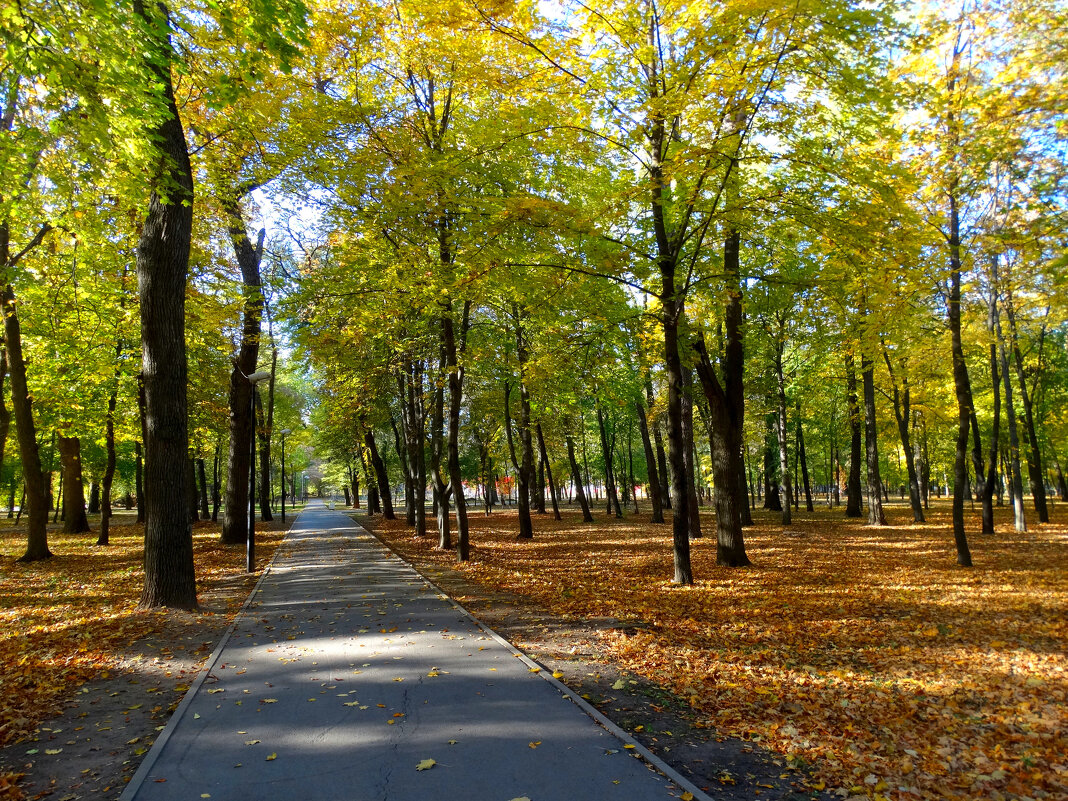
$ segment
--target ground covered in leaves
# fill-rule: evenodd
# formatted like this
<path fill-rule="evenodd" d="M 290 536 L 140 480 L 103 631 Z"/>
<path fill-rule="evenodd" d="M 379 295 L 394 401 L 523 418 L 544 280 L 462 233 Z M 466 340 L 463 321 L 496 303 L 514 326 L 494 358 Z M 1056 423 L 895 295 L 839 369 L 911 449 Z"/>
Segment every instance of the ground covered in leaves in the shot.
<path fill-rule="evenodd" d="M 789 766 L 813 772 L 809 788 L 831 790 L 842 796 L 881 799 L 1068 799 L 1068 508 L 1057 505 L 1051 523 L 1017 535 L 1007 516 L 999 516 L 995 536 L 971 535 L 974 569 L 957 568 L 946 506 L 935 505 L 926 524 L 913 524 L 907 507 L 889 506 L 890 527 L 874 528 L 843 518 L 840 509 L 801 513 L 785 532 L 776 514 L 757 512 L 757 525 L 746 532 L 751 569 L 715 567 L 715 542 L 710 536 L 693 544 L 695 587 L 673 587 L 669 526 L 649 526 L 644 515 L 583 525 L 577 513 L 566 511 L 562 522 L 538 515 L 534 541 L 517 542 L 514 511 L 472 516 L 473 559 L 458 568 L 463 578 L 495 593 L 506 591 L 567 619 L 615 621 L 592 632 L 605 659 L 687 702 L 699 726 L 772 749 Z M 452 566 L 453 554 L 434 550 L 432 540 L 414 541 L 403 524 L 377 522 L 373 528 L 407 558 L 430 571 Z M 705 532 L 715 532 L 712 518 L 704 518 Z"/>
<path fill-rule="evenodd" d="M 143 528 L 121 514 L 112 528 L 109 546 L 95 546 L 96 533 L 69 535 L 50 531 L 51 559 L 24 565 L 16 560 L 25 550 L 25 532 L 8 525 L 0 529 L 0 800 L 54 794 L 67 799 L 116 797 L 198 670 L 246 598 L 259 574 L 246 574 L 243 547 L 221 546 L 219 525 L 205 521 L 194 526 L 194 551 L 200 609 L 193 613 L 138 610 L 137 605 L 143 585 Z M 258 524 L 257 563 L 265 567 L 283 534 L 281 522 Z"/>

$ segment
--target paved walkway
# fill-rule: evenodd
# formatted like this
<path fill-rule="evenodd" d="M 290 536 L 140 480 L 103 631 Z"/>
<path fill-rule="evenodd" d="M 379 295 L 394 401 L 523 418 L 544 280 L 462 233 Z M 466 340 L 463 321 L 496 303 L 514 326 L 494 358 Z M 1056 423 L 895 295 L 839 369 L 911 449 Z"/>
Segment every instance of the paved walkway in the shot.
<path fill-rule="evenodd" d="M 677 775 L 666 778 L 640 757 L 644 751 L 617 729 L 611 732 L 590 717 L 597 714 L 493 633 L 485 629 L 345 515 L 314 503 L 301 513 L 242 614 L 180 706 L 124 794 L 121 801 L 271 800 L 332 801 L 575 801 L 669 799 L 690 790 L 700 799 L 703 795 Z"/>

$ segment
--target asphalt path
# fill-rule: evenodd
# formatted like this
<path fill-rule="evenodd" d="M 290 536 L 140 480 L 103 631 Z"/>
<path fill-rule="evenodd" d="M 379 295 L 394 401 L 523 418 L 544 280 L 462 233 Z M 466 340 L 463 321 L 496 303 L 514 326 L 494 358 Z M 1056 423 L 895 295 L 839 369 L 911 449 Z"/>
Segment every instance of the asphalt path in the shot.
<path fill-rule="evenodd" d="M 216 650 L 122 796 L 122 801 L 231 801 L 280 799 L 310 801 L 595 801 L 613 799 L 636 801 L 703 795 L 664 766 L 516 650 L 480 624 L 345 515 L 315 502 L 303 510 L 230 631 Z"/>

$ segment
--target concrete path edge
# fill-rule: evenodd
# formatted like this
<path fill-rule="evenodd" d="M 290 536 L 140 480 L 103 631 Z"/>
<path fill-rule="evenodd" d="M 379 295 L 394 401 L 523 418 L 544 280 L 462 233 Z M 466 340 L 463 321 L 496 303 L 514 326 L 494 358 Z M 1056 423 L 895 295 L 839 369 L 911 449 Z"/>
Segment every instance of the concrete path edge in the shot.
<path fill-rule="evenodd" d="M 245 614 L 280 553 L 299 515 L 295 515 L 283 539 L 275 550 L 271 560 L 263 569 L 258 579 L 228 627 L 196 677 L 192 682 L 172 716 L 120 796 L 118 801 L 132 801 L 152 770 L 164 747 L 189 707 L 200 688 L 210 675 L 230 640 L 240 620 Z"/>

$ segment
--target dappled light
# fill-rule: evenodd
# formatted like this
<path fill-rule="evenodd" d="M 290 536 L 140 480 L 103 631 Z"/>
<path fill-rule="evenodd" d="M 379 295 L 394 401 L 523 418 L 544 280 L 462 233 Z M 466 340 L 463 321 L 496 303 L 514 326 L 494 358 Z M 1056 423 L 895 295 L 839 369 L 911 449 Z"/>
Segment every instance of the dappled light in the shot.
<path fill-rule="evenodd" d="M 1038 791 L 1057 797 L 1068 791 L 1065 733 L 1068 729 L 1068 548 L 1066 507 L 1057 507 L 1053 522 L 1018 535 L 1000 509 L 997 534 L 974 541 L 975 571 L 956 568 L 946 505 L 935 505 L 923 527 L 907 523 L 908 506 L 889 505 L 890 527 L 876 529 L 844 520 L 838 510 L 798 515 L 786 534 L 779 520 L 761 512 L 745 536 L 754 567 L 738 570 L 716 567 L 714 539 L 692 541 L 696 584 L 690 587 L 671 586 L 670 528 L 648 526 L 645 515 L 584 525 L 573 511 L 560 523 L 539 516 L 533 542 L 516 541 L 514 512 L 497 510 L 491 518 L 472 518 L 473 561 L 462 565 L 411 536 L 404 526 L 373 519 L 373 528 L 403 555 L 435 571 L 451 567 L 489 589 L 513 592 L 554 613 L 583 618 L 608 616 L 620 622 L 598 635 L 610 659 L 668 688 L 688 701 L 700 721 L 716 733 L 747 738 L 775 749 L 792 764 L 810 764 L 827 787 L 859 788 L 857 792 L 904 788 L 921 796 L 972 799 L 998 792 L 1035 797 Z M 714 531 L 712 518 L 705 518 L 705 531 Z"/>

